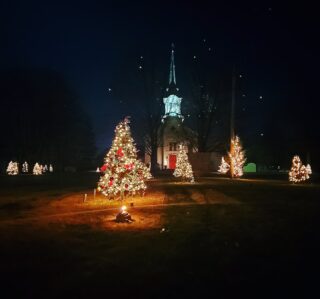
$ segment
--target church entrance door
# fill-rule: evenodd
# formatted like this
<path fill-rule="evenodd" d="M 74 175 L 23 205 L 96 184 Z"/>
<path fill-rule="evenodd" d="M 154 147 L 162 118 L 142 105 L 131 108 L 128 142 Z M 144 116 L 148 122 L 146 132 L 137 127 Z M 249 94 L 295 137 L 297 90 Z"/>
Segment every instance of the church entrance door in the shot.
<path fill-rule="evenodd" d="M 176 167 L 176 155 L 172 154 L 170 154 L 169 157 L 169 169 L 175 169 Z"/>

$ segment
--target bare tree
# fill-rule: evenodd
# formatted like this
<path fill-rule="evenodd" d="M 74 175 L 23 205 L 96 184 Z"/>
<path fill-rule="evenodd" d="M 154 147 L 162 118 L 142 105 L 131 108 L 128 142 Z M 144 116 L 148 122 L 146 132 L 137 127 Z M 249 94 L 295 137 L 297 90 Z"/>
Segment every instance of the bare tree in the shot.
<path fill-rule="evenodd" d="M 160 80 L 157 79 L 158 75 L 156 71 L 156 66 L 154 60 L 154 56 L 151 56 L 151 58 L 145 58 L 141 56 L 139 62 L 138 70 L 139 70 L 142 82 L 142 97 L 144 109 L 143 110 L 143 127 L 145 138 L 146 149 L 146 153 L 150 155 L 151 161 L 151 172 L 154 173 L 157 168 L 157 150 L 160 142 L 159 137 L 159 130 L 161 123 L 161 115 L 163 103 L 161 97 L 162 91 L 160 83 Z"/>
<path fill-rule="evenodd" d="M 191 73 L 192 77 L 192 90 L 191 94 L 192 102 L 192 112 L 197 135 L 197 143 L 198 151 L 201 152 L 211 151 L 214 147 L 215 143 L 210 137 L 213 129 L 217 122 L 216 120 L 217 116 L 217 102 L 219 95 L 218 93 L 219 89 L 217 84 L 217 80 L 214 80 L 213 71 L 210 67 L 212 64 L 212 57 L 208 53 L 204 53 L 201 55 L 193 57 L 192 69 Z"/>

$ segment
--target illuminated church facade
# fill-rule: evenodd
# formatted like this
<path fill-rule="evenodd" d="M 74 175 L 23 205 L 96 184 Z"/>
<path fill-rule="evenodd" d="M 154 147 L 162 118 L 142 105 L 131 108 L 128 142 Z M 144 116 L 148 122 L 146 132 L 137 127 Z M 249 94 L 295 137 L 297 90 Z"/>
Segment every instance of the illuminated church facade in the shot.
<path fill-rule="evenodd" d="M 163 98 L 164 108 L 164 113 L 162 117 L 162 121 L 158 133 L 158 141 L 159 145 L 157 151 L 157 164 L 160 169 L 175 169 L 176 167 L 177 156 L 179 148 L 179 144 L 183 142 L 188 152 L 192 151 L 195 138 L 195 133 L 184 124 L 184 117 L 182 114 L 181 109 L 182 97 L 180 97 L 180 91 L 176 84 L 176 79 L 174 55 L 174 50 L 172 46 L 171 54 L 168 86 L 165 91 L 165 97 Z M 146 157 L 146 162 L 150 161 L 150 157 Z"/>

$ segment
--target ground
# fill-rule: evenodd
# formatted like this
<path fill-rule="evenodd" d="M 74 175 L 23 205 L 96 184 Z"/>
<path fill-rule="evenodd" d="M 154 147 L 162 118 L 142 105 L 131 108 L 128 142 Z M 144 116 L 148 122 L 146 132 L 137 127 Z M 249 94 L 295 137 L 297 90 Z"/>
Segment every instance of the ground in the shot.
<path fill-rule="evenodd" d="M 307 298 L 317 289 L 319 262 L 320 236 L 318 232 L 320 221 L 320 185 L 316 182 L 299 185 L 289 184 L 286 180 L 254 178 L 235 180 L 219 177 L 198 178 L 196 184 L 182 183 L 170 177 L 157 178 L 150 181 L 145 195 L 125 199 L 125 203 L 134 220 L 132 224 L 118 224 L 113 221 L 122 203 L 116 200 L 109 200 L 99 194 L 94 199 L 93 192 L 98 176 L 94 173 L 82 174 L 69 174 L 37 177 L 33 176 L 0 177 L 0 235 L 1 293 L 10 298 L 19 295 L 24 298 L 47 297 L 67 297 L 75 298 L 105 296 L 140 298 L 170 298 L 191 297 L 196 298 L 209 293 L 210 298 L 223 294 L 223 298 L 244 292 L 259 297 L 271 293 L 273 298 L 284 297 L 300 292 Z"/>

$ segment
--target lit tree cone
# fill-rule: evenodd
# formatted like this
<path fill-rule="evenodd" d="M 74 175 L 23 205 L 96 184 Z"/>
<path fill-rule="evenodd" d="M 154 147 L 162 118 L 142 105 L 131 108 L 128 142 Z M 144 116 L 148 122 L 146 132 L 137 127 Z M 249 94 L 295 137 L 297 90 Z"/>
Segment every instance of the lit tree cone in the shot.
<path fill-rule="evenodd" d="M 9 163 L 6 171 L 8 175 L 17 175 L 19 172 L 18 163 L 16 162 L 10 161 Z"/>
<path fill-rule="evenodd" d="M 42 166 L 37 163 L 36 162 L 33 168 L 33 174 L 36 175 L 42 175 Z"/>
<path fill-rule="evenodd" d="M 223 173 L 221 174 L 225 174 L 230 170 L 230 166 L 225 160 L 223 156 L 221 160 L 221 165 L 219 167 L 218 172 Z"/>
<path fill-rule="evenodd" d="M 303 165 L 301 161 L 299 156 L 295 155 L 297 156 L 294 156 L 292 162 L 292 166 L 289 173 L 289 181 L 294 182 L 292 183 L 297 183 L 308 180 L 309 179 L 312 172 L 311 167 L 309 164 L 306 166 Z"/>
<path fill-rule="evenodd" d="M 28 163 L 25 161 L 22 166 L 22 171 L 23 173 L 27 173 L 28 171 Z"/>

